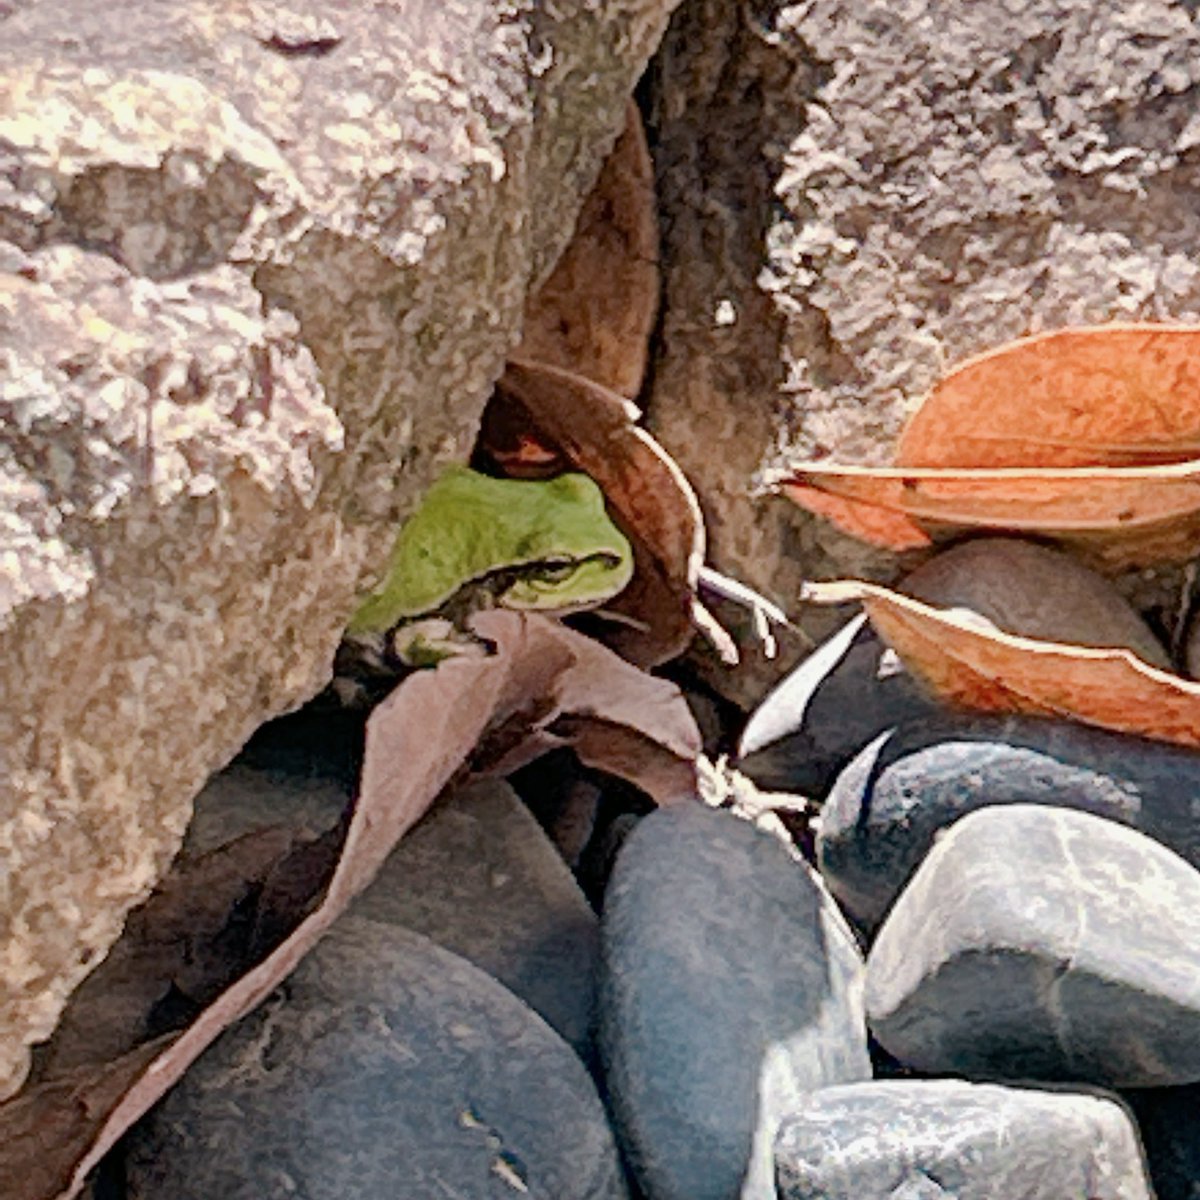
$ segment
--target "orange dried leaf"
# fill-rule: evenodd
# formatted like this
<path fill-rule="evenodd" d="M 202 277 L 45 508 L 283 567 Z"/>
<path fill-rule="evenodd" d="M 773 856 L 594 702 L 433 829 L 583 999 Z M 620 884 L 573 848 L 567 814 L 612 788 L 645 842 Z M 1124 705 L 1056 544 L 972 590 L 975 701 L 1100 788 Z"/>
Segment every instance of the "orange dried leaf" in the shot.
<path fill-rule="evenodd" d="M 794 475 L 781 485 L 782 492 L 800 506 L 831 521 L 844 531 L 869 543 L 899 552 L 930 546 L 930 536 L 898 508 L 874 503 L 861 497 L 866 489 L 857 490 L 855 496 L 839 494 L 833 481 L 822 487 L 828 476 L 805 472 L 805 464 L 799 464 Z"/>
<path fill-rule="evenodd" d="M 594 380 L 630 398 L 637 395 L 643 379 L 659 295 L 658 240 L 654 174 L 639 110 L 629 101 L 626 129 L 618 140 L 580 214 L 574 236 L 549 278 L 526 308 L 524 337 L 516 355 L 560 366 Z"/>
<path fill-rule="evenodd" d="M 1022 339 L 966 361 L 939 382 L 907 424 L 897 448 L 896 464 L 913 467 L 985 467 L 1133 465 L 1181 461 L 1200 457 L 1200 329 L 1156 324 L 1116 324 L 1063 330 Z"/>
<path fill-rule="evenodd" d="M 945 701 L 973 709 L 1063 717 L 1099 727 L 1200 748 L 1200 685 L 1146 664 L 1128 650 L 1091 648 L 1026 638 L 1002 632 L 966 610 L 939 609 L 878 585 L 855 581 L 807 585 L 803 598 L 822 603 L 862 602 L 873 625 L 908 667 Z"/>
<path fill-rule="evenodd" d="M 1099 564 L 1115 567 L 1194 555 L 1200 516 L 1200 459 L 1157 466 L 1052 468 L 947 469 L 854 467 L 823 462 L 795 464 L 781 483 L 782 490 L 805 507 L 829 517 L 853 534 L 895 550 L 911 549 L 921 531 L 976 532 L 981 530 L 1036 533 L 1077 545 Z"/>

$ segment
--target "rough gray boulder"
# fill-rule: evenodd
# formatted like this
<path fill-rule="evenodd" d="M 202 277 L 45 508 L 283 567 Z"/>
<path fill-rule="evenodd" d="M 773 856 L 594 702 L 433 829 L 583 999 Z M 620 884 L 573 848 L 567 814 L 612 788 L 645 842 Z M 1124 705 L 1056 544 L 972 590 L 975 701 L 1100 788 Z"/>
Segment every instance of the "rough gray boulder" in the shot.
<path fill-rule="evenodd" d="M 1014 1081 L 1037 1079 L 1134 1088 L 1184 1085 L 1200 1081 L 1200 936 L 1195 915 L 1200 909 L 1200 872 L 1176 854 L 1143 834 L 1103 817 L 1066 808 L 1018 804 L 972 811 L 944 831 L 890 911 L 867 958 L 866 1004 L 871 1028 L 883 1049 L 906 1066 L 920 1072 Z"/>
<path fill-rule="evenodd" d="M 296 705 L 321 687 L 352 599 L 383 560 L 394 527 L 445 462 L 465 457 L 487 392 L 519 330 L 524 302 L 567 241 L 580 203 L 623 122 L 627 96 L 662 33 L 672 0 L 565 6 L 422 0 L 333 11 L 313 0 L 232 5 L 44 0 L 0 16 L 0 505 L 0 847 L 0 1096 L 20 1084 L 29 1045 L 50 1033 L 67 993 L 103 955 L 180 844 L 194 793 L 264 719 Z"/>
<path fill-rule="evenodd" d="M 1200 76 L 1200 31 L 1190 5 L 1158 0 L 981 0 L 968 4 L 916 0 L 883 7 L 839 0 L 728 5 L 715 0 L 687 0 L 672 21 L 655 69 L 653 128 L 663 219 L 664 312 L 647 406 L 651 426 L 695 483 L 710 523 L 711 560 L 794 611 L 800 580 L 847 574 L 893 576 L 897 565 L 779 499 L 751 499 L 749 477 L 784 444 L 801 456 L 827 452 L 845 461 L 887 460 L 904 418 L 947 365 L 1027 332 L 1112 319 L 1200 319 L 1200 266 L 1194 255 L 1200 216 L 1185 200 L 1200 183 L 1195 85 Z M 785 655 L 773 666 L 752 660 L 736 694 L 751 701 L 790 663 Z M 841 619 L 827 610 L 806 609 L 798 615 L 813 636 L 826 635 Z"/>
<path fill-rule="evenodd" d="M 1133 1119 L 1116 1097 L 1097 1092 L 1006 1087 L 946 1079 L 878 1081 L 819 1089 L 803 1097 L 776 1140 L 778 1200 L 1045 1200 L 1085 1197 L 1089 1200 L 1153 1200 Z"/>

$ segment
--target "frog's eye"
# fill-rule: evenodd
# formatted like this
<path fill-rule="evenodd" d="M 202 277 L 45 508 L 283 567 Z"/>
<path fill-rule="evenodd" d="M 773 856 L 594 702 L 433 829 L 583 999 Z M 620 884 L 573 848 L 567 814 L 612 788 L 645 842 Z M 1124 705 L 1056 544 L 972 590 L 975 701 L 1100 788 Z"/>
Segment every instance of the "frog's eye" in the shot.
<path fill-rule="evenodd" d="M 541 564 L 530 577 L 530 582 L 535 586 L 541 585 L 552 586 L 566 582 L 576 571 L 578 564 L 571 562 Z"/>

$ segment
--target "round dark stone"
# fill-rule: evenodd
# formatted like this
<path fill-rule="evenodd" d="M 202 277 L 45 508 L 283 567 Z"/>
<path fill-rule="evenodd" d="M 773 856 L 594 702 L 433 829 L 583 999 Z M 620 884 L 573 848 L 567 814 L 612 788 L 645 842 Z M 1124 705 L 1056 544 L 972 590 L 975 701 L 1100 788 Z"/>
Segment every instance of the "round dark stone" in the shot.
<path fill-rule="evenodd" d="M 867 745 L 838 777 L 821 812 L 817 845 L 821 871 L 846 911 L 866 929 L 875 929 L 940 832 L 966 813 L 985 807 L 1018 803 L 1077 808 L 1129 825 L 1166 845 L 1195 865 L 1200 863 L 1200 752 L 1091 728 L 1072 722 L 1023 717 L 949 716 L 898 726 Z"/>
<path fill-rule="evenodd" d="M 353 917 L 341 919 L 279 992 L 218 1040 L 131 1135 L 127 1169 L 130 1200 L 290 1200 L 297 1195 L 355 1200 L 402 1196 L 407 1200 L 495 1200 L 523 1195 L 552 1200 L 620 1200 L 627 1195 L 615 1147 L 594 1086 L 575 1053 L 526 1005 L 469 963 L 403 927 Z"/>
<path fill-rule="evenodd" d="M 619 1138 L 646 1194 L 657 1200 L 725 1200 L 737 1196 L 772 1196 L 771 1147 L 776 1126 L 797 1093 L 830 1083 L 871 1077 L 861 999 L 862 958 L 842 919 L 805 863 L 794 860 L 781 842 L 731 814 L 696 805 L 662 810 L 643 819 L 622 848 L 606 896 L 603 916 L 600 1021 L 601 1056 Z"/>

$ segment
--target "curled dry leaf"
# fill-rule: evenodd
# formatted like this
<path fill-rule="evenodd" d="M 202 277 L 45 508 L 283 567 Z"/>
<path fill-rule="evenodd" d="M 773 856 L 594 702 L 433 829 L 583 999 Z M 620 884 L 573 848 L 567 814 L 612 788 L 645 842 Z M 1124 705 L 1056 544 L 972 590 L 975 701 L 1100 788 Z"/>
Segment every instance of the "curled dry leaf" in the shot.
<path fill-rule="evenodd" d="M 525 334 L 484 413 L 475 457 L 480 468 L 520 478 L 545 478 L 574 467 L 591 476 L 605 493 L 614 516 L 635 548 L 635 576 L 620 598 L 604 609 L 617 624 L 598 635 L 630 661 L 647 669 L 682 654 L 698 629 L 711 641 L 726 664 L 735 665 L 739 656 L 731 638 L 696 596 L 705 550 L 704 523 L 691 486 L 665 450 L 636 423 L 640 413 L 629 401 L 641 388 L 659 296 L 658 237 L 653 168 L 638 107 L 630 100 L 625 129 L 584 206 L 573 239 L 548 280 L 526 309 Z"/>
<path fill-rule="evenodd" d="M 154 1105 L 220 1033 L 259 1004 L 292 970 L 333 921 L 370 882 L 402 834 L 415 823 L 449 782 L 471 770 L 528 760 L 540 745 L 577 745 L 587 761 L 644 787 L 661 803 L 695 800 L 701 736 L 678 688 L 633 667 L 588 638 L 547 617 L 494 610 L 476 615 L 476 632 L 493 645 L 488 657 L 452 659 L 408 677 L 369 719 L 360 790 L 336 867 L 318 904 L 270 954 L 220 994 L 184 1032 L 122 1051 L 110 1038 L 108 1062 L 87 1064 L 32 1084 L 0 1107 L 0 1194 L 7 1200 L 72 1200 L 88 1174 L 128 1127 Z M 264 883 L 281 874 L 270 838 L 254 859 L 256 872 L 268 860 L 275 863 Z M 295 872 L 283 869 L 282 892 L 291 891 Z M 141 1023 L 125 1014 L 122 1027 L 132 1036 Z"/>
<path fill-rule="evenodd" d="M 0 1108 L 4 1144 L 0 1152 L 0 1175 L 5 1197 L 14 1200 L 47 1200 L 52 1197 L 76 1196 L 83 1181 L 63 1191 L 72 1163 L 86 1158 L 105 1115 L 120 1106 L 173 1041 L 169 1035 L 141 1045 L 99 1068 L 92 1066 L 75 1069 L 44 1083 L 24 1089 Z"/>
<path fill-rule="evenodd" d="M 1007 633 L 1038 640 L 1072 645 L 1128 649 L 1151 665 L 1171 672 L 1173 663 L 1159 637 L 1113 584 L 1078 561 L 1077 557 L 1025 539 L 983 537 L 962 541 L 931 559 L 894 585 L 898 592 L 939 608 L 961 608 L 973 611 Z"/>
<path fill-rule="evenodd" d="M 471 465 L 484 473 L 519 479 L 549 479 L 572 470 L 573 464 L 561 447 L 537 426 L 527 408 L 510 393 L 498 388 L 485 407 Z"/>
<path fill-rule="evenodd" d="M 822 513 L 858 537 L 897 551 L 930 544 L 930 533 L 993 530 L 1042 534 L 1079 548 L 1092 562 L 1112 569 L 1195 554 L 1200 526 L 1200 459 L 1157 466 L 974 469 L 874 468 L 814 463 L 798 463 L 781 483 L 782 491 L 803 506 Z"/>
<path fill-rule="evenodd" d="M 1065 330 L 1018 341 L 963 363 L 936 386 L 904 428 L 893 467 L 877 469 L 818 462 L 798 462 L 773 480 L 790 498 L 864 540 L 898 551 L 924 546 L 938 533 L 987 530 L 1038 533 L 1078 547 L 1095 565 L 1112 570 L 1193 556 L 1200 533 L 1200 329 L 1154 325 L 1116 325 Z"/>
<path fill-rule="evenodd" d="M 906 425 L 896 453 L 896 464 L 908 467 L 983 467 L 1143 465 L 1200 458 L 1200 329 L 1152 324 L 1115 324 L 1067 329 L 1021 339 L 961 363 L 939 382 Z"/>
<path fill-rule="evenodd" d="M 1112 730 L 1192 746 L 1200 746 L 1200 685 L 1149 665 L 1127 650 L 1087 648 L 1005 634 L 966 610 L 936 608 L 883 587 L 858 581 L 806 585 L 804 599 L 824 603 L 862 602 L 873 625 L 904 662 L 942 699 L 972 709 L 1063 717 Z"/>
<path fill-rule="evenodd" d="M 526 307 L 524 337 L 516 356 L 566 368 L 632 399 L 642 385 L 659 296 L 658 235 L 653 168 L 638 107 L 631 99 L 627 111 L 627 123 L 581 211 L 575 234 L 546 283 Z"/>
<path fill-rule="evenodd" d="M 736 661 L 736 652 L 726 634 L 695 597 L 705 553 L 705 528 L 696 495 L 676 463 L 650 434 L 636 424 L 638 412 L 634 405 L 612 391 L 570 371 L 537 362 L 511 359 L 496 391 L 499 402 L 522 407 L 545 442 L 560 448 L 567 459 L 601 486 L 614 519 L 634 546 L 635 574 L 629 587 L 604 607 L 633 621 L 605 635 L 605 642 L 638 666 L 652 667 L 679 655 L 687 648 L 697 627 L 713 640 L 727 661 Z"/>

